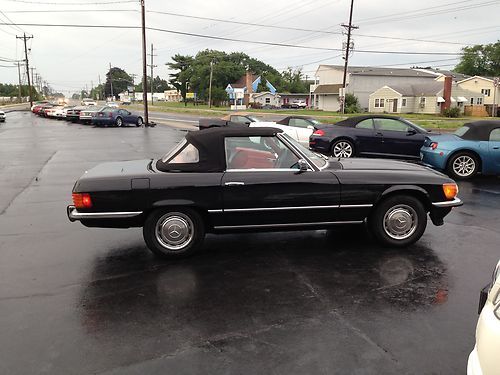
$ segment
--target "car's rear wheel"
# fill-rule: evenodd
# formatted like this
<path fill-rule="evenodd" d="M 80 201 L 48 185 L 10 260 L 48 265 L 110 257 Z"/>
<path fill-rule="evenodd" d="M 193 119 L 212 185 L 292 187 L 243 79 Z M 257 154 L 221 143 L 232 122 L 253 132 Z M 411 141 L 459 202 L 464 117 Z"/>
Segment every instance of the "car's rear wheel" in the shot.
<path fill-rule="evenodd" d="M 354 145 L 350 141 L 343 139 L 335 141 L 332 145 L 331 150 L 331 154 L 333 157 L 342 158 L 349 158 L 353 156 L 354 156 Z"/>
<path fill-rule="evenodd" d="M 423 234 L 427 225 L 427 218 L 426 211 L 421 201 L 412 196 L 406 195 L 397 195 L 388 198 L 379 203 L 375 208 L 375 210 L 369 219 L 369 226 L 373 234 L 379 242 L 385 245 L 397 247 L 407 246 L 417 241 Z"/>
<path fill-rule="evenodd" d="M 117 127 L 121 127 L 123 125 L 123 121 L 121 117 L 117 117 L 116 121 L 115 122 L 115 123 Z"/>
<path fill-rule="evenodd" d="M 153 211 L 147 218 L 143 228 L 143 233 L 144 239 L 149 249 L 157 255 L 172 258 L 178 258 L 190 255 L 198 249 L 203 241 L 205 234 L 204 224 L 202 219 L 196 211 L 186 208 L 172 208 Z"/>
<path fill-rule="evenodd" d="M 136 125 L 137 127 L 141 127 L 143 125 L 143 121 L 142 117 L 138 117 Z"/>
<path fill-rule="evenodd" d="M 479 164 L 478 160 L 476 156 L 470 153 L 465 152 L 461 152 L 452 156 L 449 161 L 447 168 L 448 174 L 452 177 L 456 179 L 468 179 L 474 177 L 477 173 L 479 169 Z"/>

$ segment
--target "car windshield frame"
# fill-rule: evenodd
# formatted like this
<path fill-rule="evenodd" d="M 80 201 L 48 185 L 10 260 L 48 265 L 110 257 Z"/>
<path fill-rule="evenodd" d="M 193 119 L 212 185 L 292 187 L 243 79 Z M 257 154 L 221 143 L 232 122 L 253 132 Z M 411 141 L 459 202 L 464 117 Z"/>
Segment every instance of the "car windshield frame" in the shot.
<path fill-rule="evenodd" d="M 403 122 L 413 127 L 418 129 L 420 132 L 425 133 L 429 133 L 430 131 L 406 119 L 403 119 Z"/>
<path fill-rule="evenodd" d="M 329 163 L 328 158 L 318 153 L 312 151 L 308 149 L 294 139 L 286 133 L 280 133 L 279 135 L 282 137 L 295 148 L 311 162 L 320 170 L 326 168 Z"/>
<path fill-rule="evenodd" d="M 471 128 L 469 126 L 465 125 L 463 125 L 463 126 L 459 128 L 453 132 L 453 135 L 455 135 L 460 138 L 462 138 L 466 133 L 470 131 Z M 461 132 L 459 132 L 463 129 L 465 129 L 465 131 Z"/>

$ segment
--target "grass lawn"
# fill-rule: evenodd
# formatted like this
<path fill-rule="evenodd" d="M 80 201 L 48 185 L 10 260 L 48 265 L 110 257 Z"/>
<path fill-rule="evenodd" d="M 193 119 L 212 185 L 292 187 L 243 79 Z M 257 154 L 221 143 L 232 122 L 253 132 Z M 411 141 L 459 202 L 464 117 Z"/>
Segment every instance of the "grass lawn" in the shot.
<path fill-rule="evenodd" d="M 232 112 L 228 107 L 213 107 L 210 109 L 207 104 L 194 105 L 190 102 L 186 107 L 183 103 L 177 102 L 160 102 L 153 105 L 149 105 L 149 110 L 154 111 L 178 113 L 186 113 L 208 117 L 220 117 Z M 452 118 L 443 117 L 439 115 L 421 114 L 404 114 L 403 117 L 427 129 L 433 129 L 454 130 L 461 126 L 467 122 L 491 118 L 470 117 Z M 348 114 L 342 115 L 336 112 L 306 109 L 300 110 L 272 110 L 251 109 L 238 112 L 250 112 L 256 115 L 277 114 L 285 116 L 294 115 L 310 116 L 315 118 L 324 123 L 332 123 L 337 122 L 348 117 L 361 115 L 359 114 Z M 134 109 L 140 110 L 144 109 L 141 104 L 129 106 Z"/>

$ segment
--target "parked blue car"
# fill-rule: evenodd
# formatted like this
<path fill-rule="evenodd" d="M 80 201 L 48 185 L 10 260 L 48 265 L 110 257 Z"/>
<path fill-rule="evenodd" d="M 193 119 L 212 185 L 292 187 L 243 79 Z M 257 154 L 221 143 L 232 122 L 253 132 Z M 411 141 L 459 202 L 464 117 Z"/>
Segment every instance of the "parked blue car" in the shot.
<path fill-rule="evenodd" d="M 135 125 L 139 127 L 143 125 L 143 119 L 141 116 L 133 114 L 127 110 L 115 108 L 106 107 L 100 111 L 95 113 L 92 118 L 92 124 L 99 126 L 115 126 L 120 127 L 126 124 L 131 124 Z"/>
<path fill-rule="evenodd" d="M 448 173 L 453 179 L 466 179 L 471 178 L 478 173 L 486 175 L 500 175 L 500 121 L 489 120 L 467 123 L 452 134 L 433 135 L 427 136 L 421 149 L 421 159 L 424 164 Z"/>

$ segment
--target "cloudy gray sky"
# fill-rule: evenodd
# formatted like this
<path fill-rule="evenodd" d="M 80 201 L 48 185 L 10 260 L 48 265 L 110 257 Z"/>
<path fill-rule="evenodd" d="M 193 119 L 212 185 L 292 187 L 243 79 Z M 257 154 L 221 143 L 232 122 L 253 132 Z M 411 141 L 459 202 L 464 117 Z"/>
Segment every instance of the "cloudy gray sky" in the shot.
<path fill-rule="evenodd" d="M 342 64 L 340 52 L 320 48 L 341 49 L 343 39 L 341 24 L 348 21 L 350 0 L 278 0 L 270 1 L 210 0 L 183 0 L 177 1 L 145 0 L 148 12 L 146 18 L 147 25 L 154 28 L 250 41 L 268 42 L 319 48 L 311 49 L 262 45 L 201 38 L 160 31 L 147 31 L 148 50 L 154 43 L 156 72 L 165 79 L 168 73 L 165 63 L 176 53 L 193 55 L 205 48 L 229 51 L 242 51 L 281 70 L 289 66 L 303 68 L 304 74 L 312 76 L 319 63 Z M 352 65 L 396 66 L 431 65 L 446 69 L 454 66 L 461 48 L 466 45 L 490 43 L 500 39 L 500 0 L 434 1 L 355 0 L 353 22 L 359 29 L 354 32 L 355 50 L 351 58 Z M 67 94 L 97 83 L 100 75 L 102 80 L 110 64 L 123 68 L 129 73 L 141 74 L 141 35 L 139 29 L 99 29 L 62 27 L 14 26 L 0 24 L 0 82 L 17 83 L 17 69 L 11 68 L 8 59 L 23 59 L 23 43 L 14 36 L 25 33 L 35 36 L 27 44 L 31 48 L 30 63 L 54 88 Z M 140 26 L 140 1 L 99 0 L 0 0 L 0 23 L 32 24 L 101 25 Z M 277 26 L 270 27 L 229 23 L 220 20 Z M 213 20 L 184 17 L 178 15 L 212 18 Z M 179 15 L 162 14 L 158 12 L 174 13 Z M 408 51 L 416 54 L 401 54 Z"/>

